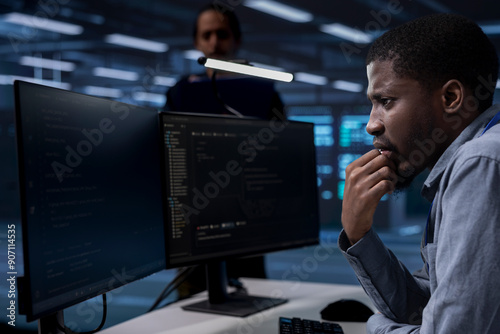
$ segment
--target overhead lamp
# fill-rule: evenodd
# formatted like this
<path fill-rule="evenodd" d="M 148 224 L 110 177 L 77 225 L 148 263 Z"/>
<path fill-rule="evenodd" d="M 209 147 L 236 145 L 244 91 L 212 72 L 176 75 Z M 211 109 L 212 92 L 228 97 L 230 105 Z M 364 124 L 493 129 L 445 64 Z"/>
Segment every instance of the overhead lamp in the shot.
<path fill-rule="evenodd" d="M 363 89 L 363 85 L 361 85 L 361 84 L 343 80 L 337 80 L 332 83 L 332 87 L 336 89 L 352 92 L 357 93 L 361 92 Z"/>
<path fill-rule="evenodd" d="M 303 23 L 312 21 L 313 17 L 311 13 L 281 3 L 276 1 L 270 0 L 248 0 L 244 2 L 244 5 L 250 8 L 272 15 L 289 21 L 299 23 Z"/>
<path fill-rule="evenodd" d="M 15 12 L 7 14 L 3 17 L 3 21 L 10 23 L 17 24 L 33 28 L 39 29 L 70 35 L 77 35 L 81 34 L 84 30 L 82 26 L 49 19 L 45 17 L 28 15 Z"/>
<path fill-rule="evenodd" d="M 204 55 L 201 51 L 193 49 L 191 50 L 187 50 L 183 52 L 183 55 L 186 59 L 198 61 L 199 58 L 204 56 Z"/>
<path fill-rule="evenodd" d="M 42 57 L 22 56 L 19 62 L 21 65 L 35 67 L 57 70 L 68 72 L 70 72 L 74 70 L 76 66 L 75 63 L 64 61 L 48 59 L 40 58 Z"/>
<path fill-rule="evenodd" d="M 155 76 L 153 79 L 154 84 L 156 85 L 170 87 L 175 85 L 177 81 L 177 79 L 172 77 L 159 76 Z"/>
<path fill-rule="evenodd" d="M 121 34 L 116 33 L 114 34 L 110 34 L 105 37 L 105 41 L 108 43 L 137 49 L 154 52 L 161 53 L 167 51 L 169 47 L 166 43 L 158 42 L 136 37 L 129 36 Z"/>
<path fill-rule="evenodd" d="M 83 89 L 85 94 L 96 96 L 115 98 L 119 98 L 123 96 L 123 94 L 122 90 L 114 88 L 103 87 L 97 86 L 85 86 Z"/>
<path fill-rule="evenodd" d="M 19 76 L 13 75 L 0 75 L 0 85 L 13 85 L 14 81 L 17 80 L 29 82 L 38 84 L 46 86 L 54 87 L 62 89 L 69 90 L 71 89 L 71 84 L 69 83 L 50 80 L 38 79 L 30 77 Z"/>
<path fill-rule="evenodd" d="M 372 36 L 366 33 L 354 28 L 349 27 L 345 25 L 338 23 L 331 24 L 324 24 L 320 26 L 320 30 L 325 33 L 347 40 L 357 43 L 365 44 L 369 43 L 373 40 Z"/>
<path fill-rule="evenodd" d="M 328 79 L 326 77 L 312 74 L 303 72 L 298 72 L 294 74 L 294 76 L 295 80 L 315 85 L 325 85 L 328 83 Z"/>
<path fill-rule="evenodd" d="M 500 89 L 500 80 L 497 80 L 496 87 L 496 89 Z"/>
<path fill-rule="evenodd" d="M 136 101 L 151 102 L 158 105 L 164 105 L 166 100 L 166 95 L 162 94 L 153 93 L 145 92 L 134 92 L 132 96 Z"/>
<path fill-rule="evenodd" d="M 140 78 L 139 77 L 138 73 L 132 71 L 128 71 L 108 68 L 101 67 L 97 67 L 93 69 L 93 75 L 97 76 L 110 78 L 129 81 L 136 81 Z"/>
<path fill-rule="evenodd" d="M 249 65 L 241 64 L 228 61 L 224 61 L 205 57 L 199 57 L 198 62 L 208 68 L 253 76 L 286 82 L 291 82 L 293 79 L 293 75 L 290 73 L 262 68 Z"/>

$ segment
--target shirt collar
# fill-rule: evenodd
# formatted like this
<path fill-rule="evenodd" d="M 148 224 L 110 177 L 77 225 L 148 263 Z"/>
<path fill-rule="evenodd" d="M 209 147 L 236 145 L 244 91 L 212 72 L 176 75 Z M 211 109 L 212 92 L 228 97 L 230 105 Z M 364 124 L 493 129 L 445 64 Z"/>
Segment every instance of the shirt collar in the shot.
<path fill-rule="evenodd" d="M 491 119 L 500 109 L 500 103 L 489 108 L 478 116 L 472 123 L 467 126 L 445 151 L 432 169 L 424 183 L 421 193 L 423 197 L 430 201 L 432 201 L 437 191 L 439 183 L 447 166 L 455 152 L 457 151 L 459 147 L 474 138 L 479 137 L 482 131 Z"/>

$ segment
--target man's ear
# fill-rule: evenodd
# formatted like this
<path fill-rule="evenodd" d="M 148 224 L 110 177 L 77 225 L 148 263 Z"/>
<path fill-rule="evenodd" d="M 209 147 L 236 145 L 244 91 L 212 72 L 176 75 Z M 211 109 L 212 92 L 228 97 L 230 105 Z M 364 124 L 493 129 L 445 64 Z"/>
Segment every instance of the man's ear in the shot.
<path fill-rule="evenodd" d="M 441 97 L 443 109 L 446 113 L 451 114 L 455 114 L 459 112 L 463 106 L 465 95 L 465 88 L 461 82 L 455 79 L 451 79 L 442 86 L 441 93 Z"/>

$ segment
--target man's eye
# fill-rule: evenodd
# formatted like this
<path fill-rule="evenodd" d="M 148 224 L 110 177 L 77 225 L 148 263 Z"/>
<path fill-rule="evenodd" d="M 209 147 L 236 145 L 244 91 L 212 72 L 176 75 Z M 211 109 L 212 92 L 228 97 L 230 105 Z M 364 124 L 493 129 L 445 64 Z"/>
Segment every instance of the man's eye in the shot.
<path fill-rule="evenodd" d="M 220 39 L 225 39 L 229 38 L 229 33 L 227 31 L 223 30 L 219 30 L 218 32 L 217 30 L 217 37 Z"/>
<path fill-rule="evenodd" d="M 389 105 L 392 101 L 392 99 L 386 98 L 382 98 L 381 100 L 380 98 L 380 103 L 385 107 Z"/>

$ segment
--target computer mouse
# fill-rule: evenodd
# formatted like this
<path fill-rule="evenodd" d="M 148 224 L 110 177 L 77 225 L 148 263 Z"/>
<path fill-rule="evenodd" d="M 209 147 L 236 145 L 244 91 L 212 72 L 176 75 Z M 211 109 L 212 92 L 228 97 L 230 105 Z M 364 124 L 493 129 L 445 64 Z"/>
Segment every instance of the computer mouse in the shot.
<path fill-rule="evenodd" d="M 320 312 L 322 320 L 333 321 L 358 322 L 366 322 L 370 316 L 375 313 L 367 306 L 361 302 L 356 300 L 346 299 L 342 299 L 335 302 L 329 304 Z"/>

